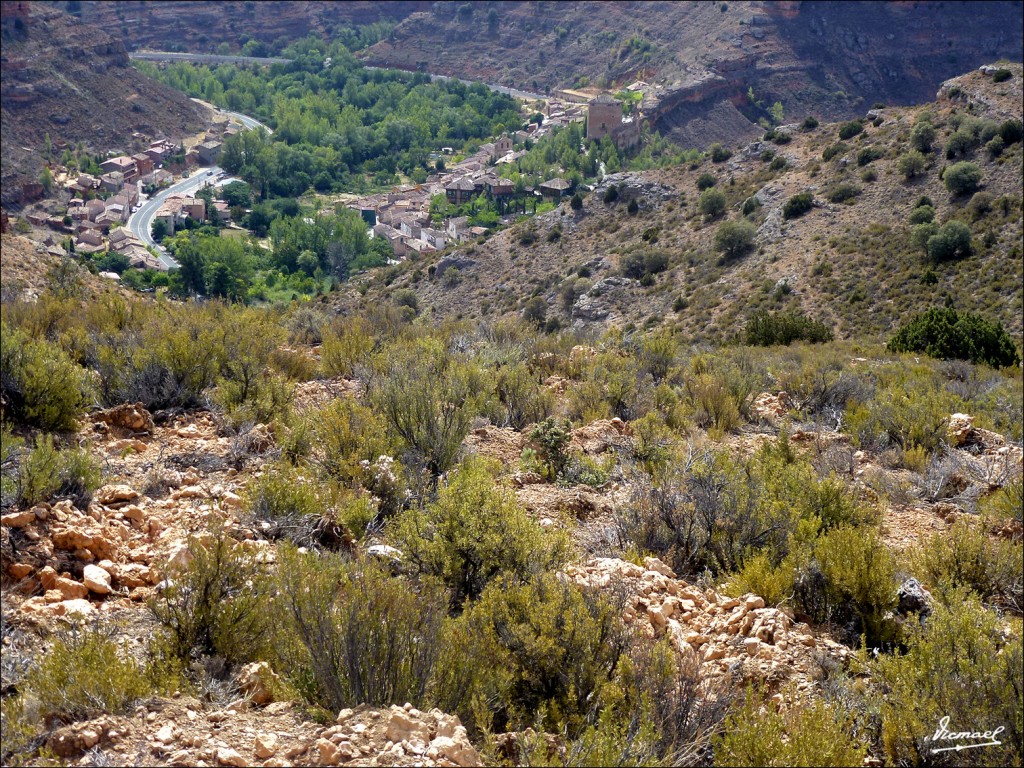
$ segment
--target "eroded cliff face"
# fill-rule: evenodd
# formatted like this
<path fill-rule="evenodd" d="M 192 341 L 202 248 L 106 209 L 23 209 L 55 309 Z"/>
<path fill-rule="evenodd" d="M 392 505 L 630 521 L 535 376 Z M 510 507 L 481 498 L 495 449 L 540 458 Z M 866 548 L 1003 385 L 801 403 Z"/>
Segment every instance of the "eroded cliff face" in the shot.
<path fill-rule="evenodd" d="M 83 21 L 102 27 L 114 37 L 123 41 L 133 50 L 145 47 L 164 48 L 173 43 L 176 49 L 210 53 L 221 42 L 236 48 L 249 39 L 270 43 L 282 37 L 292 41 L 312 34 L 329 39 L 339 28 L 369 24 L 384 20 L 400 20 L 419 10 L 428 10 L 431 4 L 428 0 L 398 0 L 394 2 L 371 2 L 367 0 L 351 0 L 347 2 L 298 2 L 291 0 L 260 2 L 232 0 L 176 0 L 172 2 L 151 2 L 147 0 L 125 0 L 118 2 L 53 2 L 53 6 L 78 11 Z"/>
<path fill-rule="evenodd" d="M 429 71 L 534 89 L 570 86 L 585 77 L 592 84 L 623 86 L 639 78 L 653 86 L 644 107 L 654 127 L 684 145 L 703 147 L 714 141 L 738 143 L 760 131 L 755 122 L 776 102 L 782 103 L 787 121 L 811 115 L 834 120 L 860 115 L 875 102 L 906 105 L 928 101 L 943 80 L 1002 57 L 1017 61 L 1024 57 L 1019 31 L 1024 20 L 1024 4 L 1017 2 L 919 2 L 542 3 L 498 3 L 461 13 L 453 4 L 441 3 L 400 23 L 392 36 L 369 49 L 368 63 Z"/>
<path fill-rule="evenodd" d="M 0 104 L 2 111 L 2 192 L 4 205 L 15 205 L 34 195 L 33 187 L 46 160 L 42 153 L 46 134 L 50 134 L 54 158 L 59 160 L 63 148 L 83 143 L 90 152 L 104 152 L 111 149 L 128 150 L 145 137 L 177 137 L 200 130 L 206 119 L 204 110 L 182 93 L 149 79 L 131 67 L 124 42 L 47 4 L 20 3 L 18 9 L 4 6 L 3 59 Z M 13 20 L 7 11 L 18 11 Z"/>

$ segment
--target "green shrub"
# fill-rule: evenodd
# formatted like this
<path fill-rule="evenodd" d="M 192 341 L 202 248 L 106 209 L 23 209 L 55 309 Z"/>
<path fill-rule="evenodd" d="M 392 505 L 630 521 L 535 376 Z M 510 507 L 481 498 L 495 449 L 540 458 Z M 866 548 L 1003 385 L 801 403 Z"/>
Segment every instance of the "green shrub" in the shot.
<path fill-rule="evenodd" d="M 635 216 L 639 210 L 639 206 L 636 198 L 631 198 L 627 206 L 627 213 L 631 216 Z"/>
<path fill-rule="evenodd" d="M 76 428 L 78 419 L 89 400 L 90 390 L 88 373 L 74 362 L 61 348 L 49 342 L 32 339 L 23 330 L 1 323 L 0 328 L 0 392 L 5 400 L 8 417 L 26 424 L 50 431 L 68 432 Z"/>
<path fill-rule="evenodd" d="M 945 148 L 945 152 L 947 159 L 952 159 L 958 156 L 966 155 L 978 145 L 978 138 L 968 129 L 961 128 L 954 133 L 948 140 Z"/>
<path fill-rule="evenodd" d="M 1001 136 L 995 136 L 984 145 L 987 151 L 992 158 L 996 158 L 1000 156 L 1004 150 L 1006 145 Z"/>
<path fill-rule="evenodd" d="M 822 153 L 822 159 L 827 162 L 835 157 L 848 151 L 849 150 L 849 146 L 841 142 L 828 146 Z"/>
<path fill-rule="evenodd" d="M 769 171 L 778 172 L 785 170 L 789 165 L 785 157 L 780 155 L 772 159 L 769 165 Z"/>
<path fill-rule="evenodd" d="M 617 609 L 609 602 L 551 574 L 541 574 L 524 584 L 496 580 L 461 619 L 469 644 L 469 664 L 477 674 L 467 695 L 488 701 L 495 731 L 522 729 L 536 725 L 536 717 L 545 731 L 566 729 L 569 737 L 577 737 L 586 724 L 586 719 L 601 702 L 628 642 Z"/>
<path fill-rule="evenodd" d="M 915 124 L 910 133 L 910 142 L 913 148 L 918 151 L 925 154 L 931 151 L 932 144 L 936 137 L 936 130 L 930 122 L 919 119 Z"/>
<path fill-rule="evenodd" d="M 418 573 L 440 578 L 451 591 L 453 608 L 459 609 L 465 600 L 478 598 L 488 583 L 500 576 L 524 582 L 538 572 L 557 566 L 565 556 L 566 541 L 562 535 L 547 533 L 520 507 L 512 493 L 496 485 L 488 463 L 480 459 L 470 458 L 449 475 L 435 502 L 424 508 L 407 510 L 393 519 L 388 537 L 403 554 L 403 561 Z"/>
<path fill-rule="evenodd" d="M 739 596 L 752 593 L 761 596 L 768 605 L 780 605 L 792 596 L 795 574 L 792 563 L 789 559 L 777 566 L 773 562 L 773 557 L 768 553 L 761 552 L 747 558 L 743 563 L 739 571 L 731 576 L 726 583 L 724 591 L 726 595 Z"/>
<path fill-rule="evenodd" d="M 980 526 L 972 526 L 959 519 L 948 531 L 931 537 L 913 556 L 914 573 L 926 583 L 934 585 L 947 584 L 969 588 L 987 603 L 994 601 L 1012 610 L 1024 608 L 1024 550 L 1019 544 L 1005 540 L 991 540 Z"/>
<path fill-rule="evenodd" d="M 838 132 L 838 137 L 842 140 L 847 140 L 859 134 L 863 131 L 863 123 L 858 120 L 854 120 L 842 124 Z"/>
<path fill-rule="evenodd" d="M 321 363 L 325 373 L 331 377 L 343 376 L 352 378 L 358 366 L 365 363 L 374 344 L 374 336 L 368 322 L 359 316 L 352 318 L 339 319 L 324 333 L 321 348 Z"/>
<path fill-rule="evenodd" d="M 528 436 L 529 441 L 536 451 L 542 463 L 543 473 L 550 481 L 558 478 L 564 470 L 568 460 L 567 446 L 571 440 L 571 434 L 572 424 L 567 420 L 561 421 L 553 417 L 549 417 L 533 427 Z"/>
<path fill-rule="evenodd" d="M 927 249 L 928 257 L 933 263 L 937 263 L 965 258 L 972 254 L 971 235 L 970 229 L 960 221 L 951 220 L 944 223 L 927 241 Z"/>
<path fill-rule="evenodd" d="M 384 421 L 379 415 L 353 398 L 343 397 L 332 401 L 307 417 L 307 424 L 312 437 L 311 463 L 325 476 L 336 479 L 350 487 L 355 487 L 367 480 L 365 462 L 372 463 L 382 456 L 393 455 L 397 446 L 390 434 Z"/>
<path fill-rule="evenodd" d="M 804 192 L 793 196 L 787 200 L 783 207 L 783 218 L 788 220 L 802 215 L 813 208 L 813 195 L 809 192 Z"/>
<path fill-rule="evenodd" d="M 744 220 L 738 221 L 726 221 L 719 226 L 715 236 L 715 248 L 723 253 L 727 259 L 735 259 L 749 251 L 754 245 L 757 230 L 753 224 Z"/>
<path fill-rule="evenodd" d="M 468 432 L 475 401 L 479 394 L 466 365 L 456 361 L 451 353 L 430 340 L 422 340 L 412 345 L 392 348 L 388 354 L 383 375 L 373 381 L 369 387 L 371 400 L 377 412 L 382 414 L 391 428 L 420 459 L 432 474 L 438 475 L 455 464 L 461 451 L 462 442 Z"/>
<path fill-rule="evenodd" d="M 585 485 L 595 488 L 600 488 L 608 482 L 615 457 L 607 456 L 603 460 L 590 457 L 575 451 L 570 456 L 558 480 L 559 485 L 570 487 L 578 485 Z"/>
<path fill-rule="evenodd" d="M 885 156 L 884 150 L 874 147 L 866 147 L 857 152 L 857 162 L 858 166 L 865 166 Z"/>
<path fill-rule="evenodd" d="M 927 222 L 914 225 L 911 231 L 911 241 L 914 246 L 922 250 L 927 257 L 928 254 L 928 243 L 939 231 L 939 227 L 933 222 Z"/>
<path fill-rule="evenodd" d="M 968 194 L 977 190 L 982 178 L 981 169 L 973 163 L 967 162 L 960 162 L 946 168 L 943 180 L 948 191 L 957 196 Z"/>
<path fill-rule="evenodd" d="M 318 495 L 318 484 L 294 468 L 282 463 L 278 465 L 267 465 L 263 475 L 249 483 L 245 493 L 246 507 L 253 520 L 263 527 L 264 534 L 271 538 L 287 538 L 305 545 L 313 544 L 312 533 L 320 517 L 325 514 L 328 500 Z"/>
<path fill-rule="evenodd" d="M 988 321 L 976 314 L 959 312 L 951 308 L 932 308 L 923 313 L 917 314 L 901 327 L 888 343 L 888 350 L 896 352 L 916 352 L 942 359 L 959 359 L 999 367 L 1012 366 L 1020 363 L 1020 358 L 1012 339 L 1000 324 Z"/>
<path fill-rule="evenodd" d="M 1007 147 L 1021 141 L 1024 136 L 1024 123 L 1019 119 L 1013 118 L 1005 121 L 999 125 L 999 136 Z"/>
<path fill-rule="evenodd" d="M 996 68 L 991 74 L 992 82 L 998 83 L 1006 81 L 1012 77 L 1012 73 L 1010 70 L 1003 68 Z"/>
<path fill-rule="evenodd" d="M 849 183 L 839 183 L 827 190 L 825 193 L 826 198 L 833 203 L 839 203 L 846 202 L 855 198 L 861 194 L 862 190 L 856 185 Z"/>
<path fill-rule="evenodd" d="M 861 766 L 867 754 L 866 747 L 859 743 L 854 734 L 854 720 L 852 714 L 838 706 L 821 701 L 790 708 L 780 715 L 770 702 L 761 703 L 761 695 L 752 688 L 748 688 L 742 704 L 724 721 L 721 733 L 713 742 L 716 766 Z"/>
<path fill-rule="evenodd" d="M 698 190 L 703 191 L 715 186 L 718 183 L 716 178 L 712 173 L 704 172 L 698 178 L 696 184 Z"/>
<path fill-rule="evenodd" d="M 940 595 L 930 617 L 924 623 L 907 622 L 906 653 L 879 657 L 869 668 L 875 684 L 871 705 L 878 708 L 881 720 L 881 747 L 889 764 L 923 764 L 960 765 L 957 753 L 946 753 L 946 762 L 936 763 L 934 735 L 942 719 L 948 717 L 948 731 L 966 731 L 1004 729 L 997 740 L 1003 745 L 972 750 L 971 765 L 1019 765 L 1024 731 L 1021 715 L 1024 698 L 1020 682 L 1024 677 L 1020 626 L 1008 627 L 967 590 L 952 590 Z M 967 742 L 943 742 L 944 747 Z"/>
<path fill-rule="evenodd" d="M 58 498 L 70 498 L 81 508 L 87 507 L 93 491 L 101 484 L 101 474 L 99 466 L 86 449 L 72 448 L 61 451 L 56 447 L 52 435 L 40 434 L 35 441 L 34 448 L 20 460 L 17 475 L 17 503 L 23 507 Z"/>
<path fill-rule="evenodd" d="M 906 180 L 910 180 L 923 174 L 927 167 L 927 159 L 924 154 L 916 150 L 911 150 L 899 156 L 896 167 L 898 171 Z"/>
<path fill-rule="evenodd" d="M 535 374 L 522 362 L 500 367 L 497 373 L 495 388 L 499 401 L 505 410 L 505 417 L 499 426 L 508 426 L 521 431 L 526 425 L 540 421 L 547 417 L 554 408 L 554 396 L 549 390 L 540 385 Z"/>
<path fill-rule="evenodd" d="M 935 210 L 932 206 L 928 205 L 916 207 L 911 213 L 909 219 L 909 223 L 913 225 L 924 224 L 930 223 L 934 220 Z"/>
<path fill-rule="evenodd" d="M 990 192 L 981 191 L 974 194 L 968 204 L 967 210 L 975 222 L 983 218 L 992 211 L 992 205 L 995 198 Z"/>
<path fill-rule="evenodd" d="M 617 201 L 619 196 L 618 187 L 612 183 L 606 190 L 603 197 L 603 202 L 607 204 L 611 204 Z"/>
<path fill-rule="evenodd" d="M 719 143 L 713 143 L 709 148 L 709 153 L 713 163 L 721 163 L 726 161 L 732 157 L 732 152 L 724 147 Z"/>
<path fill-rule="evenodd" d="M 820 569 L 824 594 L 813 589 L 797 590 L 797 605 L 809 615 L 843 626 L 853 621 L 853 637 L 864 635 L 869 647 L 895 641 L 895 628 L 887 615 L 896 605 L 895 563 L 891 553 L 873 529 L 843 525 L 826 533 L 815 542 L 811 569 Z M 798 583 L 806 572 L 797 576 Z"/>
<path fill-rule="evenodd" d="M 831 341 L 833 337 L 832 330 L 823 323 L 798 312 L 783 312 L 775 313 L 764 310 L 758 310 L 749 319 L 745 328 L 745 343 L 752 346 L 788 345 L 795 341 L 802 340 L 811 343 L 819 343 Z"/>
<path fill-rule="evenodd" d="M 148 661 L 140 663 L 109 634 L 76 627 L 59 635 L 40 664 L 30 671 L 24 682 L 28 697 L 36 703 L 39 717 L 49 722 L 72 722 L 102 715 L 126 715 L 139 700 L 159 695 L 167 696 L 181 687 L 180 674 L 174 664 L 161 661 L 158 656 L 151 656 Z"/>
<path fill-rule="evenodd" d="M 801 128 L 805 131 L 811 131 L 819 126 L 819 121 L 813 116 L 807 116 L 801 124 Z"/>
<path fill-rule="evenodd" d="M 725 194 L 719 189 L 713 187 L 704 190 L 699 197 L 698 207 L 701 213 L 709 220 L 716 218 L 724 212 L 727 204 L 727 199 Z"/>
<path fill-rule="evenodd" d="M 313 703 L 333 711 L 362 704 L 381 706 L 410 702 L 417 706 L 427 707 L 427 689 L 441 656 L 442 630 L 447 604 L 445 592 L 434 582 L 423 580 L 415 587 L 372 563 L 345 561 L 341 556 L 305 554 L 288 545 L 279 550 L 273 651 L 280 668 L 286 670 L 291 683 Z"/>
<path fill-rule="evenodd" d="M 153 599 L 149 606 L 168 634 L 168 649 L 178 659 L 187 660 L 206 655 L 223 657 L 230 664 L 249 662 L 258 656 L 266 639 L 267 626 L 266 601 L 266 585 L 260 574 L 254 550 L 243 547 L 219 529 L 202 536 L 188 539 L 188 563 L 172 579 L 161 595 Z"/>

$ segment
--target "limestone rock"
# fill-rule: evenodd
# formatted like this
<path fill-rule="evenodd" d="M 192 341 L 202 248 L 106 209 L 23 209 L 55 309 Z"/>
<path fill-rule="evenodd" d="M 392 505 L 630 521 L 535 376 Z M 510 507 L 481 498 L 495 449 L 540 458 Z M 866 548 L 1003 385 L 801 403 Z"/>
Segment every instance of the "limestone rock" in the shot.
<path fill-rule="evenodd" d="M 319 752 L 319 763 L 323 765 L 337 765 L 341 756 L 340 750 L 338 746 L 329 740 L 321 738 L 315 743 Z"/>
<path fill-rule="evenodd" d="M 248 765 L 248 761 L 240 754 L 236 750 L 226 747 L 219 747 L 216 752 L 216 760 L 218 764 L 222 765 L 243 767 Z"/>
<path fill-rule="evenodd" d="M 109 594 L 112 590 L 111 585 L 111 575 L 105 570 L 96 565 L 89 564 L 84 567 L 83 572 L 83 581 L 84 587 L 93 592 L 103 595 Z"/>
<path fill-rule="evenodd" d="M 898 612 L 902 614 L 917 613 L 925 616 L 931 613 L 931 599 L 929 594 L 916 578 L 909 578 L 901 584 L 897 592 L 898 604 Z"/>
<path fill-rule="evenodd" d="M 91 416 L 95 420 L 116 427 L 133 431 L 145 431 L 152 432 L 155 428 L 151 414 L 146 410 L 141 402 L 123 404 L 100 412 Z"/>
<path fill-rule="evenodd" d="M 10 513 L 0 516 L 0 526 L 16 528 L 23 528 L 36 521 L 36 515 L 30 510 L 24 510 Z"/>
<path fill-rule="evenodd" d="M 266 662 L 253 662 L 242 667 L 237 676 L 236 681 L 240 689 L 254 704 L 261 705 L 268 704 L 274 700 L 272 689 L 278 677 Z"/>
<path fill-rule="evenodd" d="M 116 485 L 109 485 L 101 487 L 94 495 L 94 501 L 104 506 L 115 506 L 121 504 L 126 504 L 138 498 L 140 494 L 129 486 L 122 484 Z"/>
<path fill-rule="evenodd" d="M 272 757 L 276 754 L 277 746 L 277 736 L 271 733 L 256 735 L 254 742 L 254 755 L 260 759 L 266 759 Z"/>
<path fill-rule="evenodd" d="M 430 742 L 430 731 L 427 725 L 416 719 L 403 709 L 392 705 L 390 712 L 390 716 L 385 733 L 386 738 L 395 742 L 418 739 L 423 742 Z"/>

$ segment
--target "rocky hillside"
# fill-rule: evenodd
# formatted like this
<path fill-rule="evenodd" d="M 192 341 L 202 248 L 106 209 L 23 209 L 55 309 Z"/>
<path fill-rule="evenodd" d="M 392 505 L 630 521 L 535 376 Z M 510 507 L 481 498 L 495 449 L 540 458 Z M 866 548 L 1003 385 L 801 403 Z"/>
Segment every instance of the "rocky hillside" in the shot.
<path fill-rule="evenodd" d="M 755 309 L 800 309 L 825 321 L 839 336 L 883 338 L 908 315 L 948 300 L 961 309 L 976 311 L 998 320 L 1020 340 L 1022 316 L 1021 200 L 1022 146 L 1018 141 L 995 158 L 978 140 L 961 155 L 947 160 L 945 148 L 964 119 L 987 121 L 989 127 L 1022 115 L 1021 65 L 1013 65 L 1010 79 L 997 83 L 980 69 L 944 83 L 935 101 L 922 107 L 873 109 L 860 119 L 861 132 L 843 141 L 838 137 L 843 125 L 830 122 L 808 130 L 792 124 L 776 131 L 783 138 L 740 145 L 728 160 L 715 164 L 710 158 L 686 167 L 606 177 L 574 213 L 567 201 L 556 210 L 454 251 L 442 260 L 408 263 L 397 278 L 393 271 L 372 278 L 365 296 L 352 290 L 343 305 L 370 305 L 403 286 L 415 290 L 421 309 L 440 317 L 482 318 L 522 312 L 531 295 L 544 298 L 544 319 L 579 328 L 671 326 L 698 340 L 724 339 L 738 330 Z M 912 240 L 912 212 L 928 197 L 937 224 L 960 219 L 971 229 L 972 256 L 933 264 Z M 908 180 L 900 170 L 914 125 L 930 113 L 937 135 L 920 174 Z M 977 194 L 952 195 L 940 178 L 944 168 L 964 160 L 978 165 L 982 179 Z M 756 230 L 751 249 L 727 259 L 715 238 L 723 224 L 747 219 Z M 710 216 L 703 212 L 698 179 L 724 193 L 723 212 Z M 788 220 L 782 211 L 788 200 L 805 191 L 812 196 L 812 209 Z M 613 185 L 618 199 L 606 203 Z M 457 268 L 439 276 L 453 262 Z"/>
<path fill-rule="evenodd" d="M 859 115 L 874 103 L 911 104 L 927 100 L 943 80 L 999 57 L 1024 58 L 1019 30 L 1024 20 L 1021 2 L 985 2 L 983 11 L 970 2 L 686 2 L 419 2 L 365 3 L 279 2 L 269 6 L 248 2 L 147 2 L 124 0 L 102 3 L 54 3 L 61 7 L 78 6 L 83 19 L 96 24 L 131 48 L 150 46 L 208 52 L 223 42 L 234 50 L 248 38 L 265 42 L 311 34 L 329 37 L 337 28 L 385 20 L 399 23 L 390 36 L 368 49 L 366 63 L 435 73 L 538 91 L 578 86 L 622 87 L 639 79 L 649 84 L 644 107 L 655 128 L 682 145 L 703 148 L 715 141 L 733 141 L 756 134 L 756 123 L 778 101 L 791 120 L 812 114 L 834 120 Z"/>
<path fill-rule="evenodd" d="M 51 138 L 55 161 L 60 159 L 62 149 L 83 143 L 87 151 L 100 154 L 112 150 L 139 150 L 151 138 L 178 138 L 201 129 L 206 121 L 205 111 L 181 93 L 145 77 L 131 66 L 124 43 L 101 28 L 83 22 L 46 3 L 4 3 L 2 87 L 2 202 L 9 206 L 38 195 L 32 189 L 46 160 L 43 149 L 47 133 Z"/>
<path fill-rule="evenodd" d="M 60 0 L 51 4 L 79 14 L 83 21 L 102 27 L 133 50 L 146 47 L 207 53 L 223 42 L 235 50 L 250 39 L 270 44 L 283 37 L 290 41 L 312 34 L 329 39 L 338 28 L 370 24 L 384 20 L 400 20 L 415 12 L 428 10 L 431 4 L 428 0 L 401 0 L 383 3 L 360 0 L 346 3 L 287 0 L 272 3 L 210 0 L 187 0 L 183 2 L 150 2 L 146 0 L 126 0 L 122 2 L 93 2 L 77 3 Z"/>
<path fill-rule="evenodd" d="M 791 119 L 813 114 L 831 119 L 852 118 L 874 103 L 911 104 L 927 100 L 942 80 L 999 57 L 1022 59 L 1022 40 L 1017 32 L 1024 20 L 1021 3 L 986 3 L 984 14 L 972 3 L 895 3 L 765 2 L 695 3 L 651 2 L 603 3 L 501 3 L 483 4 L 440 3 L 401 22 L 391 37 L 370 48 L 368 62 L 540 89 L 571 86 L 585 77 L 591 85 L 626 85 L 638 79 L 656 86 L 645 105 L 655 127 L 684 146 L 706 147 L 712 141 L 737 140 L 777 100 Z M 750 89 L 761 108 L 749 101 Z"/>

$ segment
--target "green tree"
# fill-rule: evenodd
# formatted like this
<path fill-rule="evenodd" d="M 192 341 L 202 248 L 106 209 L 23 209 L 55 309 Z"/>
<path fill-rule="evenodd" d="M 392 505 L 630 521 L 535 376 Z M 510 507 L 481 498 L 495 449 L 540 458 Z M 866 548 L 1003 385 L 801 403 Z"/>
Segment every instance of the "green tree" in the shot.
<path fill-rule="evenodd" d="M 725 193 L 714 187 L 703 190 L 699 198 L 698 207 L 701 213 L 709 220 L 716 218 L 724 212 L 727 204 L 727 199 Z"/>
<path fill-rule="evenodd" d="M 897 170 L 906 180 L 910 180 L 924 173 L 927 166 L 927 159 L 919 150 L 912 150 L 900 156 L 897 162 Z"/>
<path fill-rule="evenodd" d="M 804 192 L 793 196 L 787 200 L 783 207 L 782 213 L 784 219 L 790 219 L 798 217 L 810 210 L 813 206 L 813 197 L 811 192 Z"/>
<path fill-rule="evenodd" d="M 720 225 L 715 236 L 715 248 L 724 253 L 729 260 L 741 256 L 753 247 L 756 234 L 756 229 L 753 224 L 745 220 L 738 221 L 727 221 Z"/>
<path fill-rule="evenodd" d="M 943 178 L 947 190 L 957 196 L 968 194 L 977 190 L 980 184 L 982 176 L 981 170 L 976 164 L 969 162 L 960 162 L 946 168 Z"/>
<path fill-rule="evenodd" d="M 934 263 L 965 258 L 971 255 L 972 250 L 970 229 L 963 223 L 955 220 L 951 220 L 943 224 L 934 235 L 930 236 L 927 241 L 927 251 L 929 259 Z"/>
<path fill-rule="evenodd" d="M 167 222 L 163 219 L 158 218 L 154 220 L 151 231 L 151 235 L 154 241 L 158 243 L 162 243 L 168 233 L 168 227 Z"/>
<path fill-rule="evenodd" d="M 922 153 L 927 153 L 931 151 L 932 144 L 936 137 L 936 131 L 933 125 L 928 121 L 918 120 L 912 129 L 910 135 L 910 142 L 913 148 Z"/>
<path fill-rule="evenodd" d="M 951 307 L 935 308 L 914 316 L 897 331 L 887 345 L 891 351 L 923 353 L 939 359 L 958 359 L 1000 367 L 1012 366 L 1020 364 L 1020 357 L 1012 339 L 1000 323 L 988 321 L 979 315 L 971 313 L 961 313 Z"/>

